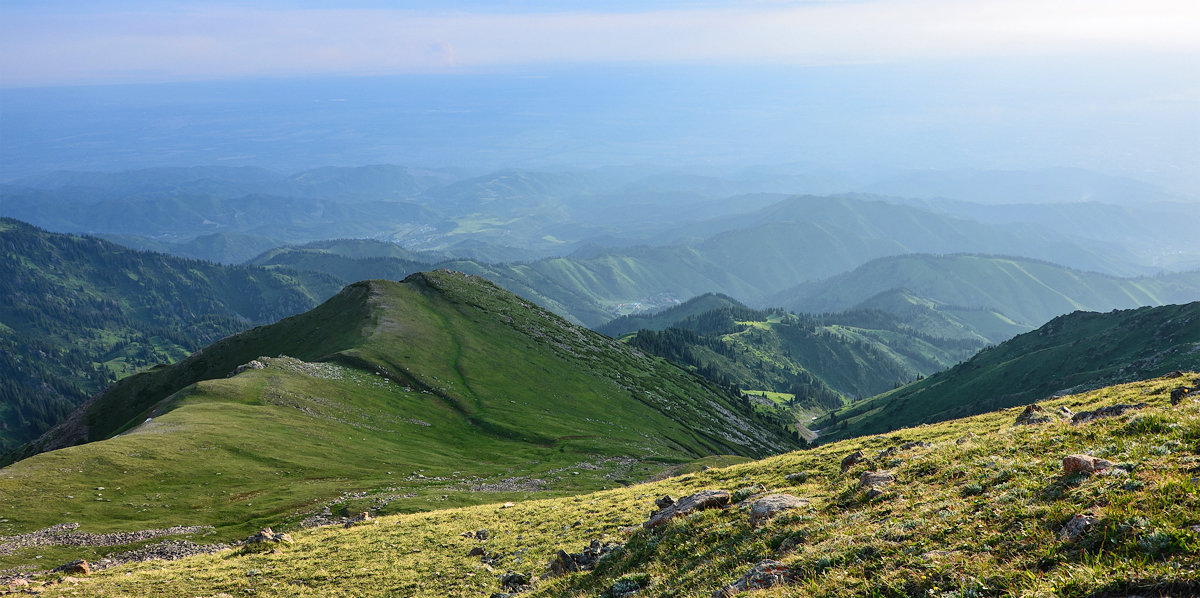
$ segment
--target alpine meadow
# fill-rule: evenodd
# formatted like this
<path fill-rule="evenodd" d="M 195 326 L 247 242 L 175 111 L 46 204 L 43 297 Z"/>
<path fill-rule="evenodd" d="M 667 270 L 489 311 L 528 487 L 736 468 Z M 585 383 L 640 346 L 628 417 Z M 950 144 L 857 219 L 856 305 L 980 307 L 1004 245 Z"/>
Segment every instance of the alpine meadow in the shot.
<path fill-rule="evenodd" d="M 11 1 L 0 7 L 0 595 L 125 597 L 804 598 L 1179 598 L 1200 596 L 1200 69 L 1200 6 L 1181 0 L 1081 3 L 1074 0 L 620 1 L 251 0 L 243 3 Z"/>

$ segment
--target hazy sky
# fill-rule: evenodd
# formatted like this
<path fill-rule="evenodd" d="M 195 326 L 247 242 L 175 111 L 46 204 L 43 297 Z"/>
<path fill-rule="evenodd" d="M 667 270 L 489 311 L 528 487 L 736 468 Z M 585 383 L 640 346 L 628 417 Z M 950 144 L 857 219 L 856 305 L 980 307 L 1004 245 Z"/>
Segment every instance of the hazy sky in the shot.
<path fill-rule="evenodd" d="M 311 135 L 307 142 L 367 161 L 412 160 L 412 143 L 436 141 L 443 130 L 476 153 L 491 152 L 497 165 L 676 154 L 694 162 L 720 159 L 894 163 L 907 167 L 1018 168 L 1067 165 L 1172 180 L 1176 188 L 1200 183 L 1200 2 L 1193 0 L 896 0 L 703 2 L 571 1 L 384 2 L 267 1 L 230 3 L 157 1 L 3 0 L 0 14 L 0 173 L 73 164 L 66 157 L 87 143 L 92 156 L 122 156 L 134 168 L 140 160 L 196 161 L 297 152 L 294 145 L 273 149 L 268 142 L 306 123 L 277 115 L 249 88 L 197 91 L 211 102 L 193 113 L 182 92 L 128 85 L 123 92 L 64 87 L 192 82 L 334 81 L 304 88 L 306 101 L 348 100 L 346 108 L 372 103 L 372 121 L 323 121 L 325 128 L 362 126 L 355 147 L 344 134 Z M 254 128 L 254 149 L 235 149 L 230 137 L 201 154 L 189 131 L 211 136 L 224 125 L 232 136 Z M 439 113 L 436 129 L 416 131 L 385 111 L 389 102 L 403 104 L 408 112 Z M 393 77 L 388 91 L 342 80 Z M 250 106 L 258 112 L 214 115 L 212 105 Z M 140 124 L 143 136 L 129 135 L 128 123 Z M 455 84 L 440 83 L 430 77 L 455 76 Z M 546 76 L 543 85 L 520 82 Z M 444 116 L 453 109 L 470 118 Z M 262 122 L 278 119 L 270 132 Z"/>
<path fill-rule="evenodd" d="M 1200 4 L 1192 0 L 874 0 L 811 2 L 556 2 L 552 1 L 468 2 L 113 2 L 49 0 L 5 0 L 0 24 L 0 78 L 5 86 L 164 81 L 309 74 L 378 74 L 483 69 L 498 66 L 603 62 L 840 64 L 862 62 L 909 62 L 947 58 L 1098 55 L 1153 58 L 1169 55 L 1200 58 Z"/>

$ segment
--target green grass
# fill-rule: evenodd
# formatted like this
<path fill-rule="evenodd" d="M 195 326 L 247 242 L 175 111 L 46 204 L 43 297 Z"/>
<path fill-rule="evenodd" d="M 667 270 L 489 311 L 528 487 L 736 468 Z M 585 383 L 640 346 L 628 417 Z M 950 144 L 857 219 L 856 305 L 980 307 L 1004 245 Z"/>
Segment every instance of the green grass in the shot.
<path fill-rule="evenodd" d="M 1095 596 L 1112 593 L 1189 595 L 1200 589 L 1200 536 L 1189 527 L 1200 523 L 1200 489 L 1192 479 L 1200 457 L 1200 401 L 1170 407 L 1168 391 L 1191 377 L 1150 380 L 1047 401 L 1049 411 L 1063 405 L 1077 411 L 1117 403 L 1150 402 L 1146 409 L 1080 426 L 1063 421 L 1033 426 L 1013 425 L 1018 408 L 873 437 L 854 439 L 757 461 L 690 473 L 670 479 L 573 497 L 524 501 L 509 509 L 492 504 L 385 517 L 353 528 L 328 527 L 294 533 L 295 543 L 273 552 L 246 554 L 231 551 L 166 563 L 155 562 L 118 567 L 75 582 L 57 582 L 59 575 L 43 576 L 34 582 L 43 595 L 138 596 L 367 596 L 371 595 L 478 596 L 500 591 L 498 576 L 511 569 L 540 576 L 556 550 L 578 551 L 593 538 L 625 544 L 595 571 L 537 580 L 530 596 L 600 596 L 621 579 L 638 580 L 648 595 L 707 597 L 764 558 L 780 560 L 796 574 L 796 582 L 755 596 Z M 658 495 L 680 496 L 708 487 L 735 490 L 754 485 L 807 498 L 810 503 L 752 528 L 745 507 L 700 512 L 653 531 L 640 528 Z M 1063 476 L 1060 457 L 1085 451 L 1127 467 L 1129 475 Z M 856 486 L 860 472 L 886 468 L 898 481 L 872 500 Z M 1098 523 L 1073 542 L 1060 539 L 1059 531 L 1073 515 L 1088 512 Z M 459 534 L 487 528 L 492 536 L 483 546 L 501 560 L 493 567 L 467 554 L 482 543 Z M 871 460 L 841 473 L 839 463 L 845 454 L 861 449 Z M 877 456 L 884 449 L 913 440 L 927 445 Z M 806 472 L 802 481 L 789 481 L 785 475 Z"/>

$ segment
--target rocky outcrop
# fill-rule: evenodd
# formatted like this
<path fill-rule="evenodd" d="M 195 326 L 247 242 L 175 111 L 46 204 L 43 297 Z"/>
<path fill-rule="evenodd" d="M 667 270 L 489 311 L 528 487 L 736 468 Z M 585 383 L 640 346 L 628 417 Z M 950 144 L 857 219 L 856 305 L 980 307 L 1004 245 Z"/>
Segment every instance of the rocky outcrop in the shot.
<path fill-rule="evenodd" d="M 86 560 L 75 560 L 59 566 L 52 570 L 52 572 L 59 573 L 88 575 L 92 572 L 92 568 Z"/>
<path fill-rule="evenodd" d="M 560 549 L 549 565 L 547 576 L 554 577 L 573 572 L 590 570 L 594 569 L 602 558 L 609 553 L 622 547 L 620 543 L 602 543 L 598 540 L 592 540 L 590 544 L 579 553 L 569 553 Z"/>
<path fill-rule="evenodd" d="M 1115 417 L 1122 415 L 1128 411 L 1147 407 L 1149 404 L 1144 402 L 1136 404 L 1119 404 L 1101 408 L 1096 410 L 1080 412 L 1074 415 L 1071 420 L 1072 424 L 1077 424 L 1088 423 L 1095 420 L 1104 418 Z"/>

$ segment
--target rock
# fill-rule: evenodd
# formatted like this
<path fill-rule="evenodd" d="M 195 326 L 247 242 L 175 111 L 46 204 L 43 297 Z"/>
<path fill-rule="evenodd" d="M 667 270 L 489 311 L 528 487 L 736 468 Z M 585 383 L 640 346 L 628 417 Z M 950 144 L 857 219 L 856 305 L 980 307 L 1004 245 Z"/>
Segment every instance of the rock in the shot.
<path fill-rule="evenodd" d="M 500 581 L 503 591 L 511 593 L 518 593 L 526 591 L 531 588 L 531 582 L 529 576 L 523 573 L 515 572 L 510 571 L 500 577 Z"/>
<path fill-rule="evenodd" d="M 1064 526 L 1059 535 L 1062 540 L 1070 542 L 1074 540 L 1084 533 L 1089 529 L 1097 522 L 1096 518 L 1086 514 L 1077 514 Z"/>
<path fill-rule="evenodd" d="M 86 560 L 75 560 L 61 565 L 53 569 L 52 572 L 58 572 L 70 574 L 75 574 L 90 575 L 92 568 Z"/>
<path fill-rule="evenodd" d="M 252 360 L 244 364 L 237 366 L 233 372 L 228 376 L 231 377 L 250 369 L 258 370 L 259 369 L 265 369 L 266 365 L 260 361 L 256 360 Z"/>
<path fill-rule="evenodd" d="M 755 484 L 742 487 L 734 491 L 731 497 L 731 501 L 735 503 L 741 503 L 749 499 L 766 491 L 766 488 L 760 484 Z"/>
<path fill-rule="evenodd" d="M 267 544 L 274 543 L 291 544 L 293 540 L 289 533 L 276 533 L 270 527 L 262 529 L 257 533 L 246 538 L 242 543 L 247 546 L 259 544 Z"/>
<path fill-rule="evenodd" d="M 907 442 L 900 445 L 900 450 L 910 450 L 914 448 L 926 448 L 932 445 L 928 443 L 923 441 L 910 441 L 912 442 Z"/>
<path fill-rule="evenodd" d="M 841 470 L 843 473 L 851 467 L 863 460 L 864 456 L 861 451 L 857 451 L 846 456 L 841 462 Z"/>
<path fill-rule="evenodd" d="M 1068 475 L 1076 473 L 1087 473 L 1102 472 L 1115 466 L 1112 462 L 1087 455 L 1079 454 L 1074 454 L 1063 457 L 1062 464 L 1064 474 Z"/>
<path fill-rule="evenodd" d="M 808 501 L 789 494 L 772 494 L 756 500 L 751 506 L 750 513 L 750 524 L 758 525 L 775 516 L 780 512 L 808 504 Z"/>
<path fill-rule="evenodd" d="M 1105 407 L 1091 411 L 1079 412 L 1072 417 L 1072 424 L 1088 423 L 1097 419 L 1119 416 L 1130 410 L 1139 409 L 1149 406 L 1145 402 L 1137 404 L 1121 404 Z"/>
<path fill-rule="evenodd" d="M 574 558 L 563 550 L 560 549 L 550 563 L 548 569 L 548 577 L 555 577 L 577 571 L 580 569 Z"/>
<path fill-rule="evenodd" d="M 885 472 L 864 472 L 860 477 L 859 488 L 867 488 L 867 499 L 873 499 L 884 494 L 882 489 L 896 480 L 892 474 Z"/>
<path fill-rule="evenodd" d="M 677 516 L 686 515 L 694 512 L 716 507 L 723 507 L 729 503 L 731 496 L 730 492 L 723 490 L 704 490 L 680 499 L 670 506 L 656 511 L 652 513 L 649 520 L 642 525 L 646 528 L 653 528 L 663 524 Z"/>
<path fill-rule="evenodd" d="M 512 502 L 507 502 L 503 504 L 502 504 L 500 508 L 503 509 L 511 508 L 516 506 L 516 504 Z"/>
<path fill-rule="evenodd" d="M 485 552 L 484 548 L 480 546 L 476 546 L 468 552 L 468 556 L 484 556 Z"/>
<path fill-rule="evenodd" d="M 1071 419 L 1076 415 L 1073 411 L 1065 406 L 1060 406 L 1057 410 L 1057 414 L 1065 419 Z"/>
<path fill-rule="evenodd" d="M 1171 404 L 1176 405 L 1191 394 L 1197 390 L 1186 386 L 1180 386 L 1171 390 L 1170 396 Z"/>
<path fill-rule="evenodd" d="M 1044 408 L 1036 404 L 1029 404 L 1017 417 L 1014 423 L 1016 425 L 1033 425 L 1052 422 L 1054 419 Z"/>
<path fill-rule="evenodd" d="M 797 472 L 785 475 L 785 480 L 791 483 L 795 484 L 799 484 L 804 482 L 808 480 L 809 474 L 806 472 Z"/>
<path fill-rule="evenodd" d="M 30 585 L 28 579 L 19 577 L 9 580 L 8 585 L 9 589 L 15 591 L 20 588 L 26 588 Z"/>
<path fill-rule="evenodd" d="M 795 574 L 789 567 L 776 561 L 770 559 L 761 561 L 755 565 L 744 575 L 733 583 L 718 590 L 712 594 L 712 598 L 728 598 L 736 594 L 747 591 L 770 588 L 780 584 L 792 583 L 795 579 Z"/>
<path fill-rule="evenodd" d="M 489 538 L 489 530 L 485 529 L 475 530 L 474 536 L 476 540 L 485 541 Z"/>
<path fill-rule="evenodd" d="M 668 495 L 665 495 L 655 500 L 655 504 L 658 509 L 663 509 L 673 505 L 676 501 Z"/>
<path fill-rule="evenodd" d="M 897 451 L 897 447 L 889 447 L 881 451 L 876 455 L 875 460 L 881 460 L 885 458 L 893 456 Z"/>

